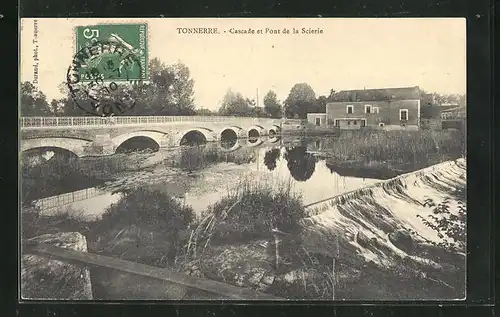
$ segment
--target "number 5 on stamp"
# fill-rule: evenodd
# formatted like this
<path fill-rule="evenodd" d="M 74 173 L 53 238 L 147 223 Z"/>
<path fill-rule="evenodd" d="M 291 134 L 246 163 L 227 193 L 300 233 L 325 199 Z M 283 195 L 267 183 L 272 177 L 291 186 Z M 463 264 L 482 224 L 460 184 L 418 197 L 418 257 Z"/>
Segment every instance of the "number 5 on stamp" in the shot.
<path fill-rule="evenodd" d="M 76 37 L 76 42 L 75 53 L 80 52 L 86 47 L 96 47 L 95 43 L 106 43 L 100 46 L 98 52 L 93 52 L 92 57 L 87 61 L 87 65 L 82 65 L 79 71 L 80 78 L 82 82 L 94 80 L 92 73 L 97 71 L 100 75 L 100 79 L 105 81 L 110 80 L 115 82 L 126 81 L 145 81 L 149 78 L 148 63 L 148 29 L 147 24 L 98 24 L 100 25 L 82 26 L 75 27 Z"/>

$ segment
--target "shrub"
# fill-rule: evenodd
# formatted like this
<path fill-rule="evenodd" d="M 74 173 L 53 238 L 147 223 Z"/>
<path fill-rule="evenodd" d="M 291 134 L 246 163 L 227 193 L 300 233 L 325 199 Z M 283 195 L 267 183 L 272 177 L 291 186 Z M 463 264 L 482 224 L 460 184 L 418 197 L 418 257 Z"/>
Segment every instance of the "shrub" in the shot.
<path fill-rule="evenodd" d="M 438 246 L 453 250 L 460 252 L 465 252 L 466 246 L 466 213 L 465 188 L 461 188 L 454 193 L 454 197 L 457 201 L 457 210 L 454 211 L 450 210 L 451 197 L 445 198 L 441 203 L 435 203 L 432 198 L 428 198 L 424 201 L 424 205 L 433 208 L 433 213 L 427 217 L 427 219 L 419 215 L 417 217 L 421 218 L 425 225 L 437 232 L 438 236 L 441 240 L 437 245 Z"/>
<path fill-rule="evenodd" d="M 194 213 L 191 207 L 183 205 L 167 193 L 155 189 L 145 188 L 136 188 L 127 192 L 117 203 L 110 206 L 101 219 L 93 228 L 91 234 L 92 243 L 96 251 L 105 253 L 126 259 L 145 263 L 150 265 L 165 266 L 170 260 L 174 259 L 186 239 L 186 231 L 194 219 Z"/>

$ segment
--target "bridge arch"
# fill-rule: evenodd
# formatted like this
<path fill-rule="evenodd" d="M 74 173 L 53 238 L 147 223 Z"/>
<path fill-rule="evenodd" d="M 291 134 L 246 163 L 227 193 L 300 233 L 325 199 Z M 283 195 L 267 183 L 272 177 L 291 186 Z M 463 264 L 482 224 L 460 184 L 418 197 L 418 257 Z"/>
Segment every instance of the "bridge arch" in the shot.
<path fill-rule="evenodd" d="M 259 125 L 254 125 L 250 127 L 249 127 L 247 131 L 247 137 L 250 138 L 258 138 L 262 136 L 267 134 L 265 128 Z"/>
<path fill-rule="evenodd" d="M 122 134 L 115 137 L 111 140 L 117 151 L 121 146 L 125 146 L 127 141 L 129 142 L 142 139 L 150 141 L 150 148 L 157 149 L 166 145 L 168 141 L 168 135 L 167 133 L 151 130 L 143 130 Z"/>
<path fill-rule="evenodd" d="M 245 134 L 243 129 L 241 127 L 237 126 L 228 126 L 230 127 L 225 127 L 220 130 L 219 137 L 219 141 L 223 146 L 223 148 L 231 148 L 237 145 L 239 139 Z"/>
<path fill-rule="evenodd" d="M 269 128 L 268 133 L 269 136 L 274 136 L 280 133 L 281 131 L 281 127 L 278 125 L 273 125 Z"/>
<path fill-rule="evenodd" d="M 264 140 L 260 137 L 256 138 L 249 138 L 247 141 L 247 146 L 252 147 L 258 146 L 264 143 Z"/>
<path fill-rule="evenodd" d="M 76 156 L 81 157 L 85 155 L 85 147 L 92 145 L 92 140 L 82 139 L 76 138 L 54 137 L 47 137 L 45 138 L 41 138 L 23 139 L 21 143 L 21 152 L 39 148 L 59 148 L 74 153 Z"/>
<path fill-rule="evenodd" d="M 213 142 L 217 141 L 216 135 L 213 130 L 201 127 L 197 127 L 193 128 L 187 129 L 181 131 L 177 133 L 175 140 L 175 145 L 188 145 L 204 143 L 209 142 Z"/>
<path fill-rule="evenodd" d="M 232 152 L 242 147 L 242 146 L 238 139 L 235 144 L 225 144 L 223 143 L 219 145 L 219 148 L 221 152 Z"/>

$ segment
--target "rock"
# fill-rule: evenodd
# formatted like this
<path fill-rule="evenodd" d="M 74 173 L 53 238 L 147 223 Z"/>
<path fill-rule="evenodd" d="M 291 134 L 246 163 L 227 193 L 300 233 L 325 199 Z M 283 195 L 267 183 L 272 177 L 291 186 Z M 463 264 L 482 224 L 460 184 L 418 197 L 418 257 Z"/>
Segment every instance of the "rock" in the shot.
<path fill-rule="evenodd" d="M 414 246 L 414 242 L 410 234 L 407 230 L 403 229 L 400 229 L 388 235 L 389 239 L 394 245 L 400 249 L 409 253 L 413 252 Z"/>
<path fill-rule="evenodd" d="M 65 261 L 54 260 L 47 256 L 28 254 L 21 255 L 21 295 L 22 299 L 28 299 L 45 300 L 49 299 L 66 300 L 92 300 L 92 291 L 89 270 L 82 266 L 78 266 Z M 48 244 L 63 248 L 87 252 L 87 242 L 84 236 L 77 232 L 64 232 L 66 233 L 46 234 L 29 239 L 30 242 Z"/>

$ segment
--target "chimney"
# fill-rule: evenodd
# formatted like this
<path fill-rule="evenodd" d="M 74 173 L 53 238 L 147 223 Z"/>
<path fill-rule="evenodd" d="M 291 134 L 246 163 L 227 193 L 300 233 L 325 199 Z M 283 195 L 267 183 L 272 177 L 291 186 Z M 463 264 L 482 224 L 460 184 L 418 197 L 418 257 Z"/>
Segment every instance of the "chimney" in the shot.
<path fill-rule="evenodd" d="M 356 95 L 356 91 L 352 91 L 351 94 L 351 100 L 349 101 L 354 102 L 357 100 Z"/>

